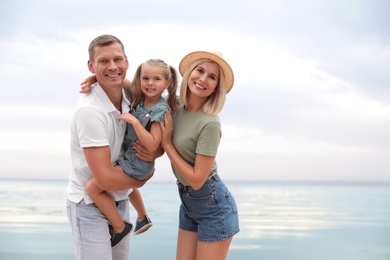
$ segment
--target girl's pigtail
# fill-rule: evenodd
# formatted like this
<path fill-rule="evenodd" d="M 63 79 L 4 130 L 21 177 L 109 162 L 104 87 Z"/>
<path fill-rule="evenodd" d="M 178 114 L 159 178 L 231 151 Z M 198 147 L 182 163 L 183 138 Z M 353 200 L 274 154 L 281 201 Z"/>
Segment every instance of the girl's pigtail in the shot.
<path fill-rule="evenodd" d="M 131 97 L 132 97 L 130 101 L 131 102 L 130 107 L 133 108 L 137 106 L 143 99 L 143 94 L 141 90 L 141 78 L 140 80 L 142 68 L 143 64 L 140 64 L 137 69 L 132 82 L 129 88 L 129 92 L 131 93 Z"/>
<path fill-rule="evenodd" d="M 172 114 L 175 115 L 177 112 L 179 103 L 177 95 L 178 81 L 178 77 L 176 69 L 173 66 L 169 66 L 169 69 L 171 73 L 171 82 L 168 88 L 168 93 L 167 102 L 171 109 Z"/>

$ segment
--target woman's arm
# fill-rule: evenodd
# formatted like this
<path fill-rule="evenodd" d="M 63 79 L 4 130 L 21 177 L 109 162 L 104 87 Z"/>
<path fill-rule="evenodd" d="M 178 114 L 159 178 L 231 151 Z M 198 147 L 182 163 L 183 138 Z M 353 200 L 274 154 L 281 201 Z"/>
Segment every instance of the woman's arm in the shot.
<path fill-rule="evenodd" d="M 181 175 L 188 183 L 192 188 L 196 190 L 201 188 L 207 179 L 215 159 L 215 156 L 208 156 L 197 154 L 196 157 L 194 167 L 193 167 L 184 160 L 177 151 L 172 142 L 172 131 L 173 131 L 171 114 L 166 112 L 164 116 L 165 122 L 165 126 L 161 122 L 160 124 L 163 134 L 161 145 L 165 151 L 173 165 Z"/>

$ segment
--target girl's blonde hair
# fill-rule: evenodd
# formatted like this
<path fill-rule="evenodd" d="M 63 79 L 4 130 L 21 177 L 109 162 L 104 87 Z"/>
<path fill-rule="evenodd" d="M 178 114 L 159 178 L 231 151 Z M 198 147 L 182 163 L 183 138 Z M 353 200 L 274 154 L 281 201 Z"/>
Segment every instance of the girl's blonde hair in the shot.
<path fill-rule="evenodd" d="M 180 88 L 180 100 L 181 104 L 186 105 L 190 94 L 188 84 L 188 80 L 191 73 L 196 67 L 205 62 L 212 62 L 218 65 L 219 71 L 219 78 L 217 86 L 216 91 L 211 94 L 208 98 L 203 108 L 203 112 L 209 115 L 217 115 L 223 108 L 225 103 L 226 97 L 226 84 L 225 77 L 221 68 L 218 64 L 211 60 L 207 59 L 201 59 L 194 62 L 187 70 L 184 74 Z"/>
<path fill-rule="evenodd" d="M 176 93 L 178 85 L 178 77 L 177 72 L 174 67 L 169 65 L 160 59 L 151 59 L 139 65 L 137 69 L 133 79 L 130 85 L 126 89 L 126 93 L 129 97 L 131 101 L 130 107 L 132 108 L 138 105 L 142 101 L 144 100 L 145 96 L 141 89 L 141 77 L 142 69 L 146 66 L 155 66 L 159 67 L 163 69 L 163 73 L 164 79 L 170 81 L 170 84 L 168 88 L 168 95 L 166 99 L 167 103 L 170 107 L 173 114 L 175 114 L 178 110 L 178 102 Z"/>

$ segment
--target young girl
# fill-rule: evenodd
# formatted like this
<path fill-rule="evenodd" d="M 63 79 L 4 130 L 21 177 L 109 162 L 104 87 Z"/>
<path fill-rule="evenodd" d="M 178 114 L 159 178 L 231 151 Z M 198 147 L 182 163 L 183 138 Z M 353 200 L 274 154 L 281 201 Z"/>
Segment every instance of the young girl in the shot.
<path fill-rule="evenodd" d="M 164 114 L 170 110 L 174 114 L 177 109 L 176 91 L 178 83 L 176 70 L 171 66 L 167 65 L 164 61 L 157 59 L 152 59 L 140 65 L 137 69 L 133 79 L 126 91 L 130 101 L 130 112 L 119 115 L 118 120 L 125 120 L 128 124 L 123 144 L 124 154 L 123 158 L 119 159 L 117 163 L 123 170 L 123 172 L 136 179 L 143 180 L 150 178 L 154 172 L 154 162 L 146 162 L 137 158 L 135 150 L 132 148 L 135 141 L 138 140 L 150 151 L 156 150 L 160 145 L 162 137 L 162 131 L 159 124 L 164 122 Z M 123 221 L 115 206 L 113 198 L 98 186 L 92 177 L 86 184 L 87 193 L 110 222 L 111 243 L 113 247 L 115 246 L 132 231 L 132 224 Z M 137 220 L 137 224 L 151 224 L 149 219 L 145 215 L 145 219 L 141 222 Z M 167 102 L 161 95 L 166 88 L 168 92 Z M 134 200 L 131 193 L 129 197 L 132 204 L 135 205 Z M 138 195 L 141 201 L 137 201 L 143 206 L 142 200 L 139 194 Z M 82 92 L 87 92 L 89 88 L 83 88 Z M 138 190 L 132 191 L 138 193 Z"/>
<path fill-rule="evenodd" d="M 160 123 L 163 133 L 162 146 L 171 161 L 173 172 L 176 177 L 181 201 L 179 216 L 179 227 L 177 243 L 177 259 L 193 260 L 198 259 L 226 259 L 233 235 L 239 232 L 239 226 L 237 208 L 233 197 L 219 176 L 215 160 L 221 136 L 221 125 L 217 114 L 221 111 L 224 105 L 226 94 L 232 88 L 234 81 L 234 75 L 232 69 L 219 53 L 199 51 L 191 53 L 184 57 L 180 63 L 179 69 L 183 77 L 180 90 L 180 105 L 178 114 L 172 118 L 170 113 L 165 113 L 165 126 Z"/>

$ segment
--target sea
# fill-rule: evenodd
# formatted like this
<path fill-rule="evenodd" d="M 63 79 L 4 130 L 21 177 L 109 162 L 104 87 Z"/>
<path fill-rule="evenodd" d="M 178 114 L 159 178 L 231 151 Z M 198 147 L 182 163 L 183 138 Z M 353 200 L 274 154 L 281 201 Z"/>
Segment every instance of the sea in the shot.
<path fill-rule="evenodd" d="M 243 182 L 227 181 L 226 184 L 234 196 L 238 206 L 241 230 L 233 239 L 227 259 L 236 260 L 390 260 L 390 183 L 356 182 Z M 26 180 L 0 179 L 0 260 L 74 260 L 72 236 L 65 209 L 67 180 Z M 147 211 L 154 225 L 146 233 L 136 236 L 131 234 L 130 251 L 130 259 L 169 259 L 175 259 L 178 219 L 179 200 L 175 182 L 157 182 L 149 181 L 141 190 Z M 131 219 L 135 224 L 136 212 L 131 208 Z"/>

